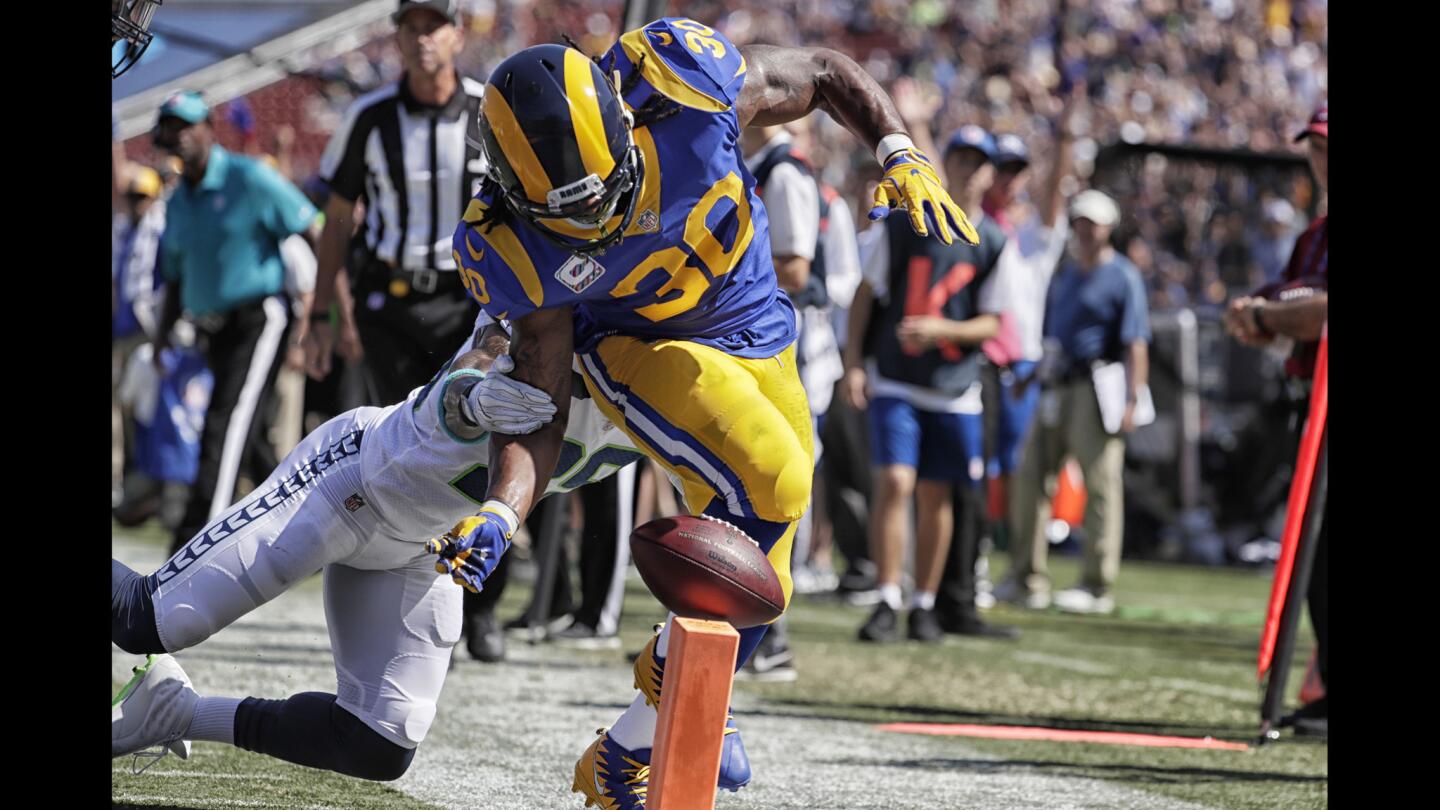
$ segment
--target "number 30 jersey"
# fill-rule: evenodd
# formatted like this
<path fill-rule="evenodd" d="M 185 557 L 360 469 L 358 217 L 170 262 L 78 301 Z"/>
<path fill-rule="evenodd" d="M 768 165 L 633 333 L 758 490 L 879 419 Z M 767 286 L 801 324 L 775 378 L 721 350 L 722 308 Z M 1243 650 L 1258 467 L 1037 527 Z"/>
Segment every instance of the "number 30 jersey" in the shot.
<path fill-rule="evenodd" d="M 570 252 L 513 215 L 479 224 L 490 207 L 505 204 L 489 183 L 471 202 L 453 237 L 454 257 L 468 291 L 493 318 L 514 320 L 536 310 L 574 305 L 576 352 L 588 352 L 605 336 L 615 334 L 692 340 L 743 358 L 768 358 L 792 343 L 796 333 L 794 308 L 778 287 L 770 253 L 767 215 L 743 161 L 735 103 L 745 79 L 746 63 L 736 47 L 721 34 L 692 20 L 667 17 L 624 35 L 599 62 L 607 78 L 618 72 L 626 108 L 634 112 L 649 102 L 676 107 L 677 112 L 633 131 L 644 168 L 632 221 L 618 244 L 588 257 Z M 562 220 L 546 219 L 545 226 L 560 232 L 593 237 Z"/>

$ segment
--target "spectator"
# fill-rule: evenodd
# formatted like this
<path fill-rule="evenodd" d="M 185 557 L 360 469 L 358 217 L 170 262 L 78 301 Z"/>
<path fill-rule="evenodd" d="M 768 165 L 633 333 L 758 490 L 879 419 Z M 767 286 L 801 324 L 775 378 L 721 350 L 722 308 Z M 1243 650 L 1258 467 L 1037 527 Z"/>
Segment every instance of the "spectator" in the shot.
<path fill-rule="evenodd" d="M 989 400 L 995 407 L 993 450 L 987 461 L 987 483 L 996 490 L 988 500 L 998 506 L 994 530 L 1012 544 L 1014 535 L 1009 524 L 1010 477 L 1018 467 L 1020 453 L 1034 415 L 1039 393 L 1039 386 L 1020 386 L 1018 381 L 1030 379 L 1043 352 L 1043 325 L 1046 291 L 1064 249 L 1068 233 L 1062 214 L 1064 201 L 1060 186 L 1073 167 L 1074 120 L 1086 94 L 1084 83 L 1074 86 L 1055 124 L 1057 148 L 1036 205 L 1031 205 L 1024 195 L 1030 176 L 1030 157 L 1024 141 L 1012 133 L 998 136 L 996 179 L 985 195 L 984 209 L 1008 236 L 996 271 L 997 299 L 1002 321 L 1000 338 L 986 343 L 983 348 L 993 364 L 983 379 L 997 388 Z M 941 603 L 952 601 L 946 592 L 957 587 L 954 602 L 968 605 L 971 591 L 993 604 L 988 583 L 978 571 L 973 589 L 948 574 L 962 569 L 947 565 L 947 578 L 942 582 Z M 983 562 L 989 549 L 976 551 L 983 572 L 989 569 Z"/>
<path fill-rule="evenodd" d="M 548 637 L 557 644 L 584 649 L 619 649 L 618 623 L 621 615 L 626 572 L 629 561 L 629 537 L 635 525 L 633 520 L 637 466 L 624 466 L 610 479 L 580 489 L 579 493 L 584 515 L 580 549 L 579 572 L 581 599 L 569 625 Z"/>
<path fill-rule="evenodd" d="M 958 422 L 964 433 L 968 478 L 952 488 L 953 530 L 936 598 L 936 614 L 943 630 L 952 634 L 1015 639 L 1020 635 L 1017 628 L 993 626 L 980 619 L 978 609 L 991 588 L 984 578 L 986 567 L 981 544 L 990 540 L 986 530 L 985 409 L 997 407 L 983 401 L 994 394 L 985 387 L 997 385 L 994 363 L 1007 364 L 1010 357 L 996 357 L 996 346 L 1007 346 L 1004 352 L 1015 353 L 1013 317 L 1005 303 L 1006 290 L 1014 286 L 1005 276 L 1018 271 L 1005 269 L 1005 256 L 1014 252 L 1013 227 L 1005 218 L 992 216 L 991 210 L 1006 210 L 1023 185 L 1013 178 L 1025 176 L 1025 158 L 1022 144 L 1012 136 L 1006 136 L 1015 143 L 1006 143 L 1004 151 L 998 138 L 994 146 L 994 180 L 982 195 L 982 214 L 1008 233 L 990 283 L 994 288 L 993 306 L 999 307 L 999 334 L 981 345 L 991 362 L 981 362 L 982 409 L 958 415 Z M 931 124 L 940 99 L 907 78 L 896 81 L 895 93 L 897 108 L 913 132 L 920 132 L 928 142 Z M 986 201 L 1003 183 L 1009 195 L 1000 205 L 991 207 Z"/>
<path fill-rule="evenodd" d="M 199 467 L 183 517 L 173 536 L 175 550 L 196 535 L 209 519 L 233 502 L 239 471 L 247 461 L 269 470 L 275 466 L 274 450 L 264 438 L 259 414 L 264 413 L 280 362 L 290 314 L 286 259 L 282 257 L 282 244 L 305 233 L 316 216 L 315 209 L 299 190 L 263 163 L 228 152 L 216 143 L 208 106 L 196 91 L 180 91 L 169 96 L 159 109 L 155 145 L 181 158 L 182 180 L 166 204 L 166 233 L 161 246 L 161 264 L 167 287 L 163 312 L 153 337 L 155 361 L 162 362 L 171 328 L 184 308 L 202 334 L 206 359 L 215 379 L 201 440 Z M 295 242 L 284 250 L 293 256 Z"/>
<path fill-rule="evenodd" d="M 1112 248 L 1108 240 L 1121 215 L 1113 198 L 1090 189 L 1077 195 L 1071 204 L 1072 253 L 1061 264 L 1049 286 L 1044 317 L 1045 350 L 1037 377 L 1042 386 L 1038 418 L 1025 444 L 1015 481 L 1010 520 L 1015 529 L 1010 577 L 996 589 L 996 598 L 1042 609 L 1051 603 L 1046 527 L 1051 509 L 1045 481 L 1057 474 L 1065 457 L 1073 454 L 1083 470 L 1087 496 L 1083 522 L 1085 536 L 1084 567 L 1079 586 L 1055 594 L 1055 605 L 1069 612 L 1109 614 L 1115 608 L 1111 591 L 1118 573 L 1123 531 L 1123 488 L 1124 438 L 1137 424 L 1137 409 L 1143 399 L 1147 407 L 1138 411 L 1140 422 L 1154 417 L 1146 389 L 1150 330 L 1143 283 L 1135 266 Z"/>
<path fill-rule="evenodd" d="M 1266 201 L 1262 207 L 1262 222 L 1259 235 L 1255 238 L 1251 251 L 1262 275 L 1262 284 L 1270 284 L 1280 281 L 1288 263 L 1287 259 L 1290 255 L 1296 239 L 1294 228 L 1295 212 L 1290 203 L 1280 198 L 1273 198 Z"/>
<path fill-rule="evenodd" d="M 846 391 L 846 380 L 842 377 L 830 410 L 826 415 L 823 437 L 829 449 L 829 462 L 822 468 L 831 471 L 824 482 L 835 543 L 846 557 L 847 571 L 840 577 L 838 591 L 847 602 L 859 606 L 872 606 L 880 599 L 876 566 L 870 555 L 869 530 L 874 481 L 872 473 L 868 418 L 864 411 L 855 407 Z M 871 223 L 867 216 L 880 175 L 865 155 L 855 168 L 855 174 L 865 180 L 854 198 L 854 207 L 849 213 L 852 220 L 867 224 L 856 236 L 857 262 L 862 269 L 869 263 L 874 252 L 884 241 L 888 246 L 884 223 Z M 844 319 L 836 323 L 842 357 L 848 357 L 849 323 L 859 290 L 858 282 L 844 310 Z M 912 137 L 927 133 L 920 128 L 912 128 Z"/>
<path fill-rule="evenodd" d="M 818 439 L 818 416 L 827 409 L 839 371 L 838 352 L 828 314 L 829 299 L 823 272 L 823 252 L 820 248 L 822 202 L 820 190 L 809 163 L 792 148 L 792 136 L 781 126 L 747 128 L 741 138 L 746 154 L 746 165 L 756 180 L 756 192 L 764 204 L 768 216 L 772 256 L 779 285 L 789 295 L 796 311 L 800 331 L 796 339 L 796 362 L 810 405 L 816 460 L 822 455 Z M 793 682 L 797 677 L 787 637 L 785 617 L 774 623 L 736 678 Z M 798 523 L 792 552 L 800 563 L 805 563 L 813 524 L 813 489 L 812 503 Z M 803 564 L 796 569 L 799 581 L 805 581 Z"/>
<path fill-rule="evenodd" d="M 1292 438 L 1297 447 L 1309 408 L 1309 384 L 1313 378 L 1318 342 L 1328 317 L 1328 214 L 1316 218 L 1298 239 L 1280 282 L 1268 284 L 1252 295 L 1236 298 L 1229 303 L 1223 321 L 1229 335 L 1250 346 L 1268 346 L 1281 337 L 1294 341 L 1293 351 L 1286 365 L 1286 374 L 1300 384 L 1292 388 L 1300 393 L 1292 400 L 1294 433 Z M 1321 523 L 1307 594 L 1311 620 L 1317 638 L 1316 663 L 1325 694 L 1282 720 L 1282 725 L 1295 725 L 1297 734 L 1328 736 L 1328 500 L 1326 510 L 1320 517 Z M 1319 108 L 1295 141 L 1306 143 L 1310 168 L 1322 192 L 1328 190 L 1328 103 Z"/>
<path fill-rule="evenodd" d="M 818 416 L 819 435 L 816 445 L 819 460 L 814 509 L 815 531 L 808 565 L 814 592 L 854 589 L 858 584 L 873 590 L 873 565 L 869 564 L 867 535 L 868 511 L 865 507 L 871 485 L 863 417 L 848 404 L 838 390 L 843 379 L 843 375 L 833 382 L 827 409 Z M 817 249 L 823 257 L 826 291 L 830 300 L 830 330 L 835 340 L 835 362 L 842 363 L 849 309 L 862 275 L 852 203 L 826 182 L 820 181 L 822 210 L 822 246 Z M 838 547 L 845 559 L 849 583 L 843 583 L 835 570 L 832 551 Z"/>
<path fill-rule="evenodd" d="M 845 392 L 856 409 L 868 406 L 876 492 L 870 534 L 881 600 L 858 633 L 862 641 L 888 641 L 898 638 L 898 612 L 902 606 L 900 583 L 909 503 L 914 497 L 916 516 L 915 587 L 906 631 L 912 640 L 939 642 L 944 632 L 935 610 L 936 592 L 952 535 L 952 488 L 983 477 L 983 459 L 977 430 L 966 431 L 965 416 L 980 414 L 979 345 L 999 332 L 991 279 L 1006 238 L 997 225 L 981 212 L 980 197 L 993 180 L 994 139 L 981 128 L 967 125 L 950 139 L 943 156 L 948 190 L 981 235 L 978 247 L 917 237 L 902 220 L 888 223 L 864 267 L 864 277 L 852 304 L 847 342 Z"/>
<path fill-rule="evenodd" d="M 533 641 L 548 641 L 563 646 L 582 649 L 619 649 L 618 625 L 623 601 L 625 576 L 629 561 L 629 537 L 635 525 L 634 510 L 638 467 L 626 465 L 613 476 L 591 486 L 582 487 L 576 494 L 582 514 L 579 563 L 580 602 L 577 607 L 572 597 L 565 540 L 560 536 L 547 621 L 535 628 L 530 622 L 540 591 L 538 584 L 524 613 L 504 626 L 507 632 L 516 632 Z M 542 557 L 545 552 L 538 548 L 546 510 L 540 510 L 537 517 L 527 520 L 533 551 Z M 626 451 L 612 460 L 619 462 L 627 461 L 632 452 Z M 496 570 L 507 565 L 503 560 Z"/>
<path fill-rule="evenodd" d="M 334 348 L 351 361 L 363 357 L 374 406 L 403 401 L 412 389 L 424 384 L 471 331 L 475 312 L 457 272 L 450 245 L 451 229 L 478 188 L 483 168 L 478 148 L 467 143 L 466 133 L 479 108 L 484 85 L 461 76 L 453 64 L 464 43 L 455 0 L 401 1 L 392 18 L 405 71 L 401 78 L 355 101 L 326 148 L 319 173 L 330 189 L 320 243 L 316 306 L 307 319 L 306 362 L 310 376 L 320 380 L 329 374 Z M 339 340 L 331 324 L 330 304 L 338 298 L 337 284 L 348 284 L 342 265 L 354 276 L 354 307 L 339 307 Z M 349 258 L 357 199 L 365 201 L 365 218 Z"/>
<path fill-rule="evenodd" d="M 128 420 L 124 419 L 116 395 L 126 360 L 137 347 L 152 338 L 156 330 L 156 300 L 160 294 L 161 280 L 155 271 L 159 245 L 165 222 L 165 203 L 161 198 L 162 186 L 159 174 L 149 167 L 134 163 L 126 188 L 123 206 L 112 218 L 112 507 L 118 507 L 124 499 L 123 486 L 129 431 Z"/>

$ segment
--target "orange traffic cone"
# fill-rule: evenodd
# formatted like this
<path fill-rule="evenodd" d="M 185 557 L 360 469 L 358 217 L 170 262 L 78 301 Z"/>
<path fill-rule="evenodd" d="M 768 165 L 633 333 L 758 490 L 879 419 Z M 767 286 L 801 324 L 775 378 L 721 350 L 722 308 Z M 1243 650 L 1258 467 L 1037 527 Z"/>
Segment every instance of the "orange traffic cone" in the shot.
<path fill-rule="evenodd" d="M 1067 459 L 1058 476 L 1057 490 L 1052 500 L 1052 519 L 1063 521 L 1073 527 L 1082 525 L 1086 500 L 1082 469 L 1074 459 Z"/>

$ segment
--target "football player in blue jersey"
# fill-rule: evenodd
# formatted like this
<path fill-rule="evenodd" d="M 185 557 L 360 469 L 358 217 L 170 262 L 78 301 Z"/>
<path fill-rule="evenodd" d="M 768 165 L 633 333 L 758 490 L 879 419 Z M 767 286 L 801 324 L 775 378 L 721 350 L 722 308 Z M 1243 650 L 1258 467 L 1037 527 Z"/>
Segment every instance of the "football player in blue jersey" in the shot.
<path fill-rule="evenodd" d="M 478 587 L 507 547 L 514 529 L 540 498 L 568 420 L 572 358 L 577 359 L 585 386 L 604 414 L 668 471 L 692 513 L 736 524 L 765 549 L 789 599 L 789 562 L 795 526 L 809 503 L 813 465 L 809 409 L 795 369 L 796 312 L 777 284 L 769 247 L 767 218 L 739 144 L 742 127 L 784 123 L 823 108 L 874 151 L 885 170 L 870 216 L 875 220 L 903 207 L 917 233 L 976 243 L 977 233 L 945 191 L 928 158 L 915 148 L 886 92 L 851 59 L 832 50 L 762 46 L 737 47 L 715 29 L 685 18 L 665 18 L 628 33 L 598 60 L 561 45 L 533 46 L 506 59 L 491 73 L 474 136 L 489 162 L 488 177 L 453 235 L 457 263 L 468 290 L 488 314 L 512 322 L 514 376 L 546 392 L 559 408 L 552 422 L 527 436 L 494 437 L 484 520 L 434 547 L 456 580 Z M 635 661 L 637 696 L 621 717 L 594 741 L 576 765 L 574 790 L 606 809 L 643 807 L 669 636 L 663 629 Z M 750 765 L 730 721 L 718 786 L 733 790 L 750 781 Z M 742 630 L 738 666 L 744 663 L 766 631 L 764 627 Z"/>

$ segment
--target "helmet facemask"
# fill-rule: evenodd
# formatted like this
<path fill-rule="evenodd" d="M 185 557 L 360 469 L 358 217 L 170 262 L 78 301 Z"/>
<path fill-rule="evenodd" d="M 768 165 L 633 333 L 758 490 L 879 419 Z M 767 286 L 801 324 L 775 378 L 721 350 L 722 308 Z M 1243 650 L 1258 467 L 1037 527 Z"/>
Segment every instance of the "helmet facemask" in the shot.
<path fill-rule="evenodd" d="M 601 252 L 619 242 L 632 221 L 639 195 L 638 190 L 643 172 L 643 161 L 637 148 L 632 144 L 607 181 L 601 181 L 593 174 L 581 181 L 584 185 L 580 190 L 594 192 L 567 204 L 553 205 L 536 205 L 527 199 L 522 190 L 517 189 L 506 192 L 506 202 L 543 235 L 567 250 L 585 254 Z M 555 230 L 545 224 L 544 220 L 562 220 L 572 228 L 597 232 L 597 237 L 588 240 Z M 613 231 L 607 231 L 606 226 L 624 205 L 621 220 Z"/>
<path fill-rule="evenodd" d="M 153 35 L 148 30 L 155 14 L 163 0 L 112 0 L 112 47 L 123 39 L 127 43 L 112 65 L 112 79 L 117 78 L 138 62 L 152 41 Z"/>

